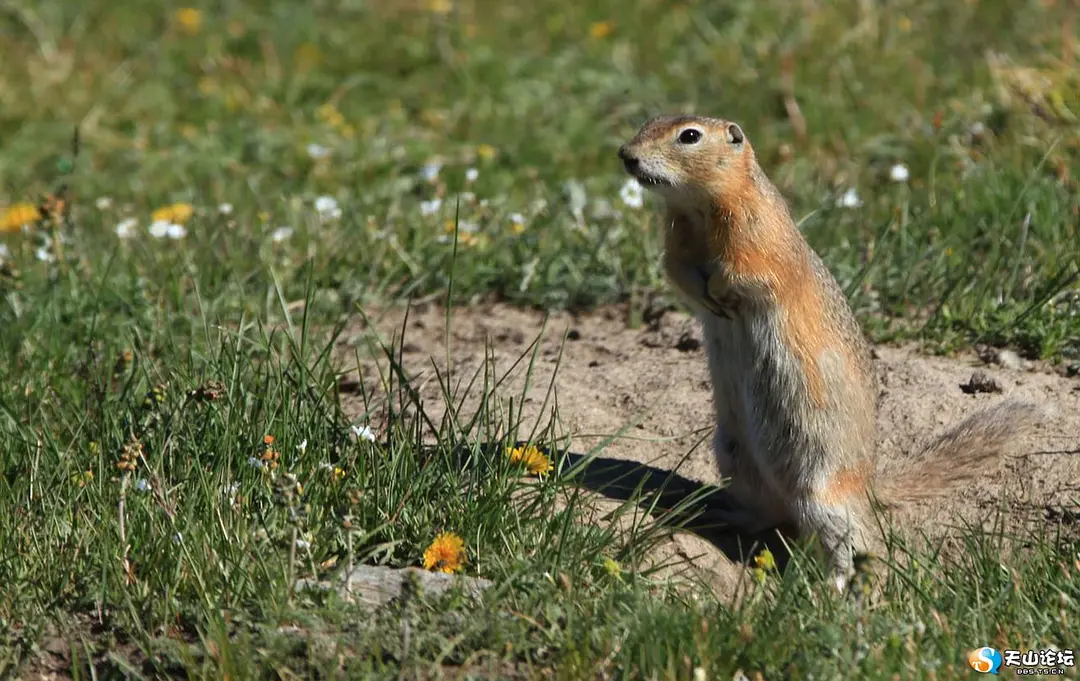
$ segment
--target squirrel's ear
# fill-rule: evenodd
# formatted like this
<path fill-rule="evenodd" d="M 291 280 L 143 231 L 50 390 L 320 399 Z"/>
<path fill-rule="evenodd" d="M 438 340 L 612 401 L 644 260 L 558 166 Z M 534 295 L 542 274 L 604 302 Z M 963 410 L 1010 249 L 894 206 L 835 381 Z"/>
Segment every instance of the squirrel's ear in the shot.
<path fill-rule="evenodd" d="M 735 123 L 728 123 L 726 127 L 726 137 L 729 144 L 740 145 L 745 141 L 745 136 L 740 126 Z"/>

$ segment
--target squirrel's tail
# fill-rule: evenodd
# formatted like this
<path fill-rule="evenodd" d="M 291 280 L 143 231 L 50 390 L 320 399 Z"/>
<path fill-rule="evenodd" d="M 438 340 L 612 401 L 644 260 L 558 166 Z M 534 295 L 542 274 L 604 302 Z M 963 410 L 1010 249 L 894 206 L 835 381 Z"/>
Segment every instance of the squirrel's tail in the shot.
<path fill-rule="evenodd" d="M 1015 439 L 1029 432 L 1048 415 L 1048 410 L 1030 402 L 1013 399 L 1006 399 L 971 415 L 935 438 L 917 454 L 900 464 L 890 466 L 879 472 L 874 487 L 879 501 L 888 506 L 940 495 L 962 486 L 975 485 L 996 472 L 1003 456 Z"/>

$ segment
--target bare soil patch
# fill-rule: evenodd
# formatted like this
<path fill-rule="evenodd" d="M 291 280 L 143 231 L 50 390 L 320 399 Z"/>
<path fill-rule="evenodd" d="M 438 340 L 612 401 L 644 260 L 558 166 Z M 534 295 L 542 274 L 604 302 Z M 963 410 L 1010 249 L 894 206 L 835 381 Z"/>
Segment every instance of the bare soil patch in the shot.
<path fill-rule="evenodd" d="M 582 453 L 621 432 L 599 454 L 608 463 L 644 464 L 662 474 L 675 470 L 685 484 L 717 484 L 719 480 L 709 448 L 712 424 L 708 374 L 696 322 L 685 314 L 668 312 L 637 328 L 628 328 L 626 307 L 610 307 L 579 315 L 542 313 L 494 303 L 453 309 L 447 336 L 445 309 L 429 304 L 411 308 L 406 321 L 404 309 L 389 309 L 343 334 L 338 351 L 344 387 L 378 392 L 377 363 L 385 370 L 386 360 L 361 359 L 357 370 L 356 351 L 374 334 L 399 348 L 406 374 L 436 424 L 444 411 L 440 379 L 458 393 L 487 367 L 488 375 L 501 380 L 494 394 L 505 406 L 512 401 L 522 416 L 522 438 L 537 424 L 543 429 L 557 406 L 556 433 L 568 439 L 570 451 Z M 876 347 L 880 383 L 878 444 L 881 458 L 910 456 L 931 435 L 994 401 L 1015 395 L 1052 406 L 1054 414 L 1033 435 L 1023 438 L 1001 472 L 988 472 L 985 483 L 951 497 L 909 506 L 893 516 L 900 529 L 940 540 L 971 524 L 991 524 L 997 511 L 1005 507 L 1011 529 L 1027 531 L 1050 524 L 1080 525 L 1080 379 L 1062 377 L 1044 367 L 1016 369 L 986 363 L 974 354 L 951 358 L 922 356 L 912 347 Z M 682 532 L 658 552 L 656 561 L 681 563 L 705 578 L 720 593 L 733 592 L 746 571 L 724 540 L 704 532 Z M 461 401 L 462 414 L 473 415 L 482 396 L 481 378 Z M 358 416 L 364 409 L 357 395 L 343 395 L 346 411 Z M 539 342 L 526 389 L 532 347 Z"/>

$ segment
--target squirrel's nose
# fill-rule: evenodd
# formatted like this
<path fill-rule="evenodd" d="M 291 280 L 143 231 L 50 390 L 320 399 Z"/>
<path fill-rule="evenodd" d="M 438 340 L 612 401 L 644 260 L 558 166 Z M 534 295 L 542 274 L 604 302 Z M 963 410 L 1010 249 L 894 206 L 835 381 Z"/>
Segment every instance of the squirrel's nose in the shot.
<path fill-rule="evenodd" d="M 618 152 L 618 156 L 622 161 L 627 172 L 631 174 L 637 174 L 641 161 L 630 153 L 625 146 L 621 146 Z"/>

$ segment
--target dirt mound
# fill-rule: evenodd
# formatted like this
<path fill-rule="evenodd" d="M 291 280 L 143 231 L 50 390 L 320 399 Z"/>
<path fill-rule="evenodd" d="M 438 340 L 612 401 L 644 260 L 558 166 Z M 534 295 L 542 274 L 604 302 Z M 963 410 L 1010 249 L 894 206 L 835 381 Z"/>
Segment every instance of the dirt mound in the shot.
<path fill-rule="evenodd" d="M 521 412 L 523 438 L 536 423 L 543 429 L 557 406 L 556 433 L 569 438 L 569 450 L 582 453 L 608 439 L 600 457 L 677 473 L 684 482 L 714 484 L 720 482 L 709 451 L 712 424 L 708 373 L 695 320 L 671 311 L 639 328 L 628 328 L 626 308 L 610 307 L 574 317 L 567 313 L 545 314 L 500 304 L 453 309 L 447 336 L 444 309 L 428 304 L 411 309 L 405 326 L 403 310 L 393 309 L 343 335 L 339 355 L 343 368 L 356 367 L 354 348 L 377 331 L 382 340 L 398 345 L 407 374 L 436 423 L 443 410 L 439 376 L 457 390 L 484 371 L 499 382 L 495 395 Z M 954 497 L 909 506 L 895 516 L 900 526 L 940 538 L 958 529 L 961 522 L 982 522 L 1004 503 L 1015 522 L 1076 522 L 1080 495 L 1080 381 L 1045 372 L 987 365 L 973 355 L 954 359 L 920 356 L 911 348 L 875 347 L 882 392 L 879 402 L 879 451 L 882 458 L 911 456 L 933 433 L 1004 396 L 1024 397 L 1054 407 L 1053 417 L 1032 435 L 1023 439 L 1001 475 L 988 475 L 985 485 Z M 721 592 L 731 591 L 744 573 L 729 546 L 703 532 L 678 534 L 655 558 L 662 562 L 681 555 L 681 563 L 704 570 L 704 576 Z M 479 402 L 481 377 L 463 401 L 463 413 L 471 415 Z M 377 376 L 368 360 L 361 360 L 362 383 L 374 389 Z M 359 398 L 346 398 L 346 409 L 358 414 L 364 410 Z M 357 387 L 355 372 L 344 384 Z M 447 372 L 448 355 L 454 371 Z"/>

